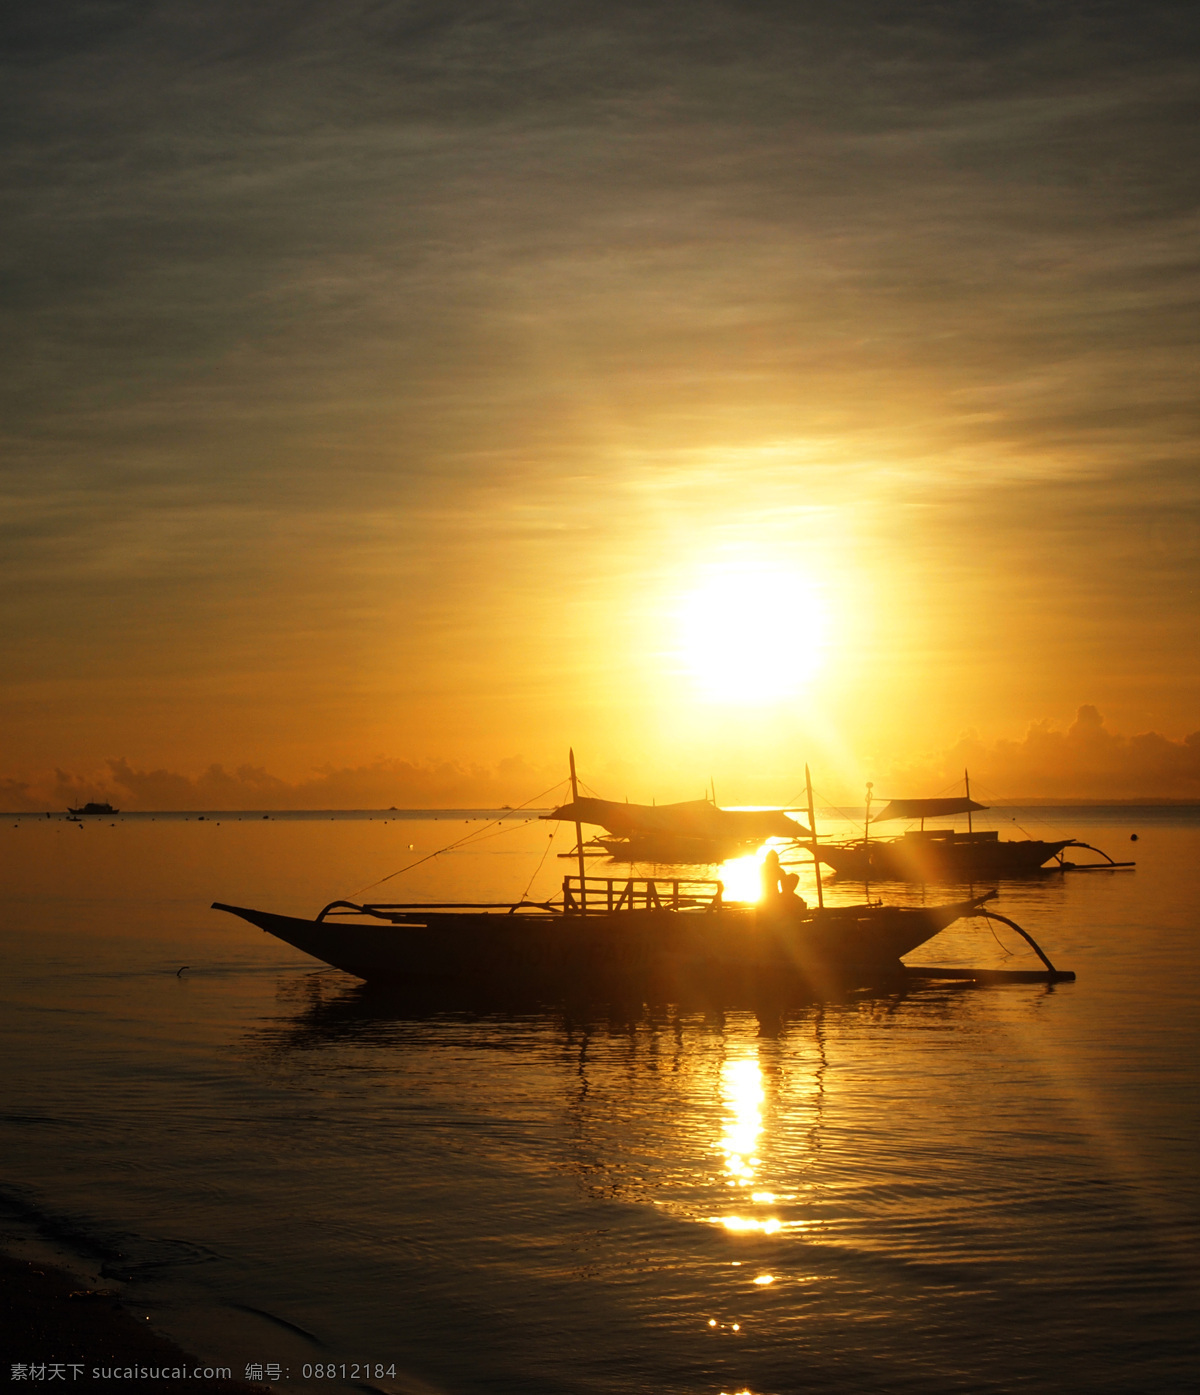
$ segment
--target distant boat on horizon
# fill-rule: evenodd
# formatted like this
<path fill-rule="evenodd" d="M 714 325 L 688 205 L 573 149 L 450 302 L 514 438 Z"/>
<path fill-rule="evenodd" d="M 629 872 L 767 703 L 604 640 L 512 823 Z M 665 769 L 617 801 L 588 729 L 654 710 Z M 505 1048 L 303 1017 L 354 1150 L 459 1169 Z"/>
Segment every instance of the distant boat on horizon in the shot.
<path fill-rule="evenodd" d="M 107 802 L 87 802 L 84 806 L 77 808 L 68 808 L 68 813 L 73 816 L 88 815 L 115 815 L 121 811 Z"/>

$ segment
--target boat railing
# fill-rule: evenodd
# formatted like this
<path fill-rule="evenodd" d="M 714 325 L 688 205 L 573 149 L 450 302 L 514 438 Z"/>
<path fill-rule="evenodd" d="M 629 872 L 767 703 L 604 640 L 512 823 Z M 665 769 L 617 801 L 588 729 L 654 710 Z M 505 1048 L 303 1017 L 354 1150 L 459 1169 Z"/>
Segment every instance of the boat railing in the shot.
<path fill-rule="evenodd" d="M 725 884 L 718 880 L 675 878 L 604 878 L 569 875 L 564 877 L 562 886 L 563 908 L 566 913 L 604 915 L 633 910 L 676 910 L 694 908 L 716 911 L 721 908 Z"/>
<path fill-rule="evenodd" d="M 340 899 L 327 904 L 315 918 L 319 924 L 331 916 L 372 918 L 397 923 L 408 922 L 428 912 L 450 913 L 503 912 L 514 914 L 523 911 L 562 914 L 605 915 L 637 910 L 672 910 L 699 909 L 718 912 L 723 905 L 724 885 L 720 880 L 677 878 L 598 878 L 570 875 L 563 878 L 561 901 L 463 902 L 358 903 Z"/>

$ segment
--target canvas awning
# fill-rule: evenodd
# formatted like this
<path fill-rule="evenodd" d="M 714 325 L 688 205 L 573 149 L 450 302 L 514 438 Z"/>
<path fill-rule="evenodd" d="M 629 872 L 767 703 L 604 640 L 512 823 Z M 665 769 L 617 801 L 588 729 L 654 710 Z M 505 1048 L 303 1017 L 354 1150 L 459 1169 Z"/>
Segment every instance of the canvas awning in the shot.
<path fill-rule="evenodd" d="M 906 819 L 948 817 L 958 814 L 983 810 L 988 807 L 964 797 L 955 798 L 892 800 L 877 814 L 872 816 L 871 823 L 898 818 Z"/>
<path fill-rule="evenodd" d="M 714 839 L 792 838 L 811 837 L 810 831 L 779 809 L 749 810 L 724 810 L 704 799 L 658 806 L 647 806 L 587 797 L 581 797 L 556 809 L 544 818 L 597 825 L 620 837 L 652 835 Z"/>

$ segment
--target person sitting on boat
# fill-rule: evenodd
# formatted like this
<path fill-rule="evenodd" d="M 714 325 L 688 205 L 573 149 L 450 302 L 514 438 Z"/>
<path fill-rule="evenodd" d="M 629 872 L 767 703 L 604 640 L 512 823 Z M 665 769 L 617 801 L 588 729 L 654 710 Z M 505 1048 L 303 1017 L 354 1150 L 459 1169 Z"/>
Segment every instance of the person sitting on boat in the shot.
<path fill-rule="evenodd" d="M 782 874 L 780 899 L 783 906 L 793 910 L 802 911 L 807 909 L 807 902 L 803 897 L 799 896 L 796 889 L 799 881 L 799 874 L 792 872 Z"/>

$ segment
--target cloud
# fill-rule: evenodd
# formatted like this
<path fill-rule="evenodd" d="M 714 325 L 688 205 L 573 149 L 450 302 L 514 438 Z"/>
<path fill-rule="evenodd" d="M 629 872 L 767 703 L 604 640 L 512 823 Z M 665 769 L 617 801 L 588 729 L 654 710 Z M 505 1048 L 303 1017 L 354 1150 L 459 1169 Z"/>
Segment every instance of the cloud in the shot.
<path fill-rule="evenodd" d="M 939 597 L 893 616 L 876 605 L 880 635 L 939 604 L 939 662 L 880 652 L 879 664 L 941 686 L 958 650 L 975 645 L 985 613 L 994 665 L 953 703 L 986 731 L 1012 721 L 989 694 L 1009 675 L 1038 675 L 1020 713 L 1050 710 L 1051 693 L 1095 694 L 1111 712 L 1131 686 L 1114 662 L 1158 684 L 1143 706 L 1176 733 L 1194 726 L 1195 675 L 1178 662 L 1194 631 L 1198 127 L 1190 107 L 1198 9 L 1185 4 L 142 0 L 8 6 L 0 18 L 0 623 L 7 639 L 0 693 L 7 737 L 36 767 L 131 750 L 165 769 L 158 790 L 170 802 L 196 797 L 212 728 L 242 727 L 234 758 L 281 769 L 290 748 L 337 751 L 349 763 L 392 747 L 378 732 L 412 731 L 407 753 L 528 751 L 566 701 L 605 696 L 548 637 L 580 633 L 591 595 L 606 589 L 611 633 L 686 511 L 688 556 L 710 551 L 743 510 L 756 538 L 792 519 L 795 546 L 812 546 L 797 510 L 816 500 L 844 514 L 877 512 L 890 573 L 929 576 Z M 483 677 L 490 693 L 522 691 L 501 717 L 460 698 Z M 905 746 L 931 746 L 925 693 L 911 699 Z M 256 792 L 238 769 L 211 776 Z M 825 531 L 845 554 L 844 518 Z M 865 746 L 870 718 L 846 717 Z"/>
<path fill-rule="evenodd" d="M 383 759 L 364 766 L 325 769 L 309 779 L 293 783 L 279 779 L 262 768 L 244 765 L 231 772 L 216 763 L 194 777 L 163 769 L 139 770 L 123 758 L 108 760 L 106 771 L 88 776 L 58 771 L 40 787 L 11 779 L 0 781 L 0 800 L 13 811 L 36 811 L 77 805 L 88 800 L 109 801 L 128 811 L 374 809 L 385 808 L 491 808 L 522 803 L 557 781 L 557 774 L 536 769 L 518 757 L 501 761 L 493 768 L 448 762 L 423 764 Z"/>
<path fill-rule="evenodd" d="M 0 777 L 0 810 L 38 813 L 105 799 L 128 811 L 385 809 L 390 808 L 491 808 L 523 804 L 562 784 L 561 769 L 540 767 L 515 756 L 490 766 L 448 760 L 421 762 L 382 758 L 359 766 L 327 767 L 306 779 L 288 783 L 261 767 L 244 765 L 230 771 L 215 763 L 194 776 L 164 769 L 138 769 L 123 758 L 108 760 L 103 771 L 80 775 L 59 769 L 41 780 Z M 1023 739 L 987 742 L 970 733 L 939 754 L 885 769 L 874 780 L 882 796 L 901 797 L 932 794 L 960 784 L 966 768 L 979 799 L 1200 800 L 1200 729 L 1179 740 L 1151 731 L 1129 737 L 1109 730 L 1095 705 L 1083 705 L 1065 732 L 1043 721 L 1032 723 Z M 618 789 L 630 773 L 612 764 L 597 776 L 601 787 Z M 764 789 L 765 799 L 787 797 Z"/>
<path fill-rule="evenodd" d="M 38 794 L 36 790 L 32 790 L 29 782 L 15 779 L 11 777 L 0 778 L 0 808 L 7 812 L 41 812 L 48 807 L 46 800 Z"/>
<path fill-rule="evenodd" d="M 973 735 L 965 736 L 938 758 L 896 769 L 887 778 L 887 793 L 923 794 L 961 781 L 963 769 L 969 769 L 974 790 L 986 789 L 991 798 L 1174 799 L 1200 799 L 1200 730 L 1177 741 L 1152 731 L 1130 737 L 1108 730 L 1098 709 L 1091 704 L 1079 707 L 1076 720 L 1065 732 L 1045 722 L 1032 723 L 1022 741 L 1001 740 L 989 745 Z"/>

